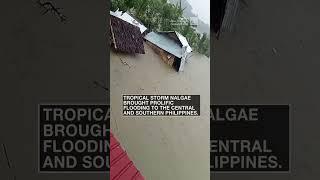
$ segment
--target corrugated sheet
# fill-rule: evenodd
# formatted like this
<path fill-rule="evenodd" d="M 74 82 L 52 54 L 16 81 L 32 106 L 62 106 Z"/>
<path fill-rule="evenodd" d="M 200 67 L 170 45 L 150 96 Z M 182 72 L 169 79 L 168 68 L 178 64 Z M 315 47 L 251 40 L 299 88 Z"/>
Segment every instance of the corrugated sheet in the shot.
<path fill-rule="evenodd" d="M 192 51 L 192 49 L 189 44 L 187 40 L 184 36 L 177 32 L 175 32 L 178 37 L 180 41 L 183 45 L 183 46 L 187 47 L 186 50 L 187 53 L 191 53 Z"/>
<path fill-rule="evenodd" d="M 222 22 L 224 17 L 227 0 L 211 0 L 210 5 L 211 3 L 212 8 L 210 18 L 211 16 L 212 27 L 214 31 L 217 35 L 219 35 L 221 28 Z"/>
<path fill-rule="evenodd" d="M 117 12 L 110 11 L 110 14 L 119 18 L 129 23 L 138 27 L 139 27 L 141 33 L 144 33 L 147 29 L 142 23 L 136 20 L 136 19 L 126 12 L 124 13 L 121 11 L 115 11 Z"/>
<path fill-rule="evenodd" d="M 113 180 L 144 180 L 144 178 L 137 168 L 136 168 L 134 164 L 130 159 L 126 152 L 123 149 L 118 141 L 110 131 L 110 179 Z"/>
<path fill-rule="evenodd" d="M 151 32 L 145 36 L 145 39 L 158 47 L 175 56 L 179 58 L 182 58 L 183 54 L 183 51 L 181 46 L 172 39 L 164 34 L 152 32 Z"/>
<path fill-rule="evenodd" d="M 177 39 L 182 45 L 183 46 L 188 47 L 186 48 L 187 52 L 187 53 L 191 53 L 192 51 L 192 49 L 187 40 L 186 37 L 183 36 L 183 35 L 176 31 L 161 31 L 157 33 L 172 34 L 176 37 L 174 38 Z"/>
<path fill-rule="evenodd" d="M 131 24 L 115 16 L 110 16 L 110 34 L 115 50 L 122 52 L 129 53 L 136 53 L 145 54 L 143 41 L 143 37 L 138 27 Z"/>
<path fill-rule="evenodd" d="M 239 0 L 227 0 L 225 11 L 224 20 L 223 18 L 222 26 L 221 28 L 222 32 L 231 32 L 233 30 L 236 18 L 239 11 L 239 4 L 240 4 Z"/>
<path fill-rule="evenodd" d="M 141 33 L 144 33 L 147 29 L 144 25 L 139 22 L 129 14 L 128 13 L 124 13 L 120 18 L 140 28 Z"/>

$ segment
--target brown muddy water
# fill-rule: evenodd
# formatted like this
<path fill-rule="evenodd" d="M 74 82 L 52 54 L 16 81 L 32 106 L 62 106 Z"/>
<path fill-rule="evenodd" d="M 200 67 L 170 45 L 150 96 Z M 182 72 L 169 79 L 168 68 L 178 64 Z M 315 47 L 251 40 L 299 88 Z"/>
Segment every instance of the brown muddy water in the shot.
<path fill-rule="evenodd" d="M 148 45 L 145 45 L 146 54 L 142 55 L 127 55 L 111 52 L 110 57 L 110 61 L 111 77 L 110 81 L 111 93 L 111 128 L 114 133 L 122 144 L 137 167 L 148 180 L 193 180 L 197 179 L 206 180 L 210 178 L 209 168 L 210 160 L 209 148 L 210 124 L 209 119 L 210 111 L 209 107 L 210 103 L 210 63 L 209 58 L 197 54 L 193 55 L 186 65 L 184 72 L 177 73 L 174 69 L 165 64 L 160 58 Z M 126 94 L 157 95 L 201 95 L 201 116 L 197 117 L 126 117 L 122 116 L 122 95 Z"/>

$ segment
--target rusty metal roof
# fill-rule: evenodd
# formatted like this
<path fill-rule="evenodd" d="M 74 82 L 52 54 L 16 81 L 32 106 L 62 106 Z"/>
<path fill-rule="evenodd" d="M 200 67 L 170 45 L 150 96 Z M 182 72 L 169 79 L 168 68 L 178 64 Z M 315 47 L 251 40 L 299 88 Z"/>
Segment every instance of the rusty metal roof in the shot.
<path fill-rule="evenodd" d="M 139 27 L 138 27 L 127 22 L 115 16 L 110 16 L 110 34 L 114 49 L 121 52 L 130 53 L 136 53 L 145 54 L 143 41 L 143 37 L 140 31 Z"/>

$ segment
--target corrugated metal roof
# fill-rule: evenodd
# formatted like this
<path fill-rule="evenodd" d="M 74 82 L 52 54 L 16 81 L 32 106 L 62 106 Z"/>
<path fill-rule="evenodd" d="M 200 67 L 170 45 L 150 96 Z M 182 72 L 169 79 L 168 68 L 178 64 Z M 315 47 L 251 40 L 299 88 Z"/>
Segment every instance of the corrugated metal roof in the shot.
<path fill-rule="evenodd" d="M 225 11 L 224 20 L 223 18 L 222 26 L 221 28 L 223 32 L 231 32 L 233 30 L 235 22 L 235 20 L 239 12 L 240 4 L 239 0 L 227 0 Z"/>
<path fill-rule="evenodd" d="M 114 12 L 110 11 L 110 14 L 119 18 L 129 23 L 138 27 L 139 27 L 141 33 L 145 32 L 147 29 L 144 25 L 136 20 L 136 19 L 126 12 L 124 13 L 121 11 L 116 10 L 118 11 Z"/>
<path fill-rule="evenodd" d="M 113 180 L 143 180 L 145 179 L 140 172 L 136 167 L 118 141 L 110 131 L 110 179 Z"/>
<path fill-rule="evenodd" d="M 110 37 L 113 44 L 112 44 L 117 51 L 128 53 L 136 53 L 145 54 L 144 47 L 144 40 L 139 28 L 115 16 L 111 16 L 110 19 Z"/>
<path fill-rule="evenodd" d="M 184 36 L 177 32 L 175 32 L 178 37 L 180 41 L 183 45 L 184 46 L 188 47 L 187 48 L 186 52 L 187 50 L 187 53 L 191 53 L 192 51 L 192 49 L 189 44 L 187 40 Z"/>
<path fill-rule="evenodd" d="M 182 46 L 186 46 L 187 48 L 187 53 L 191 53 L 192 51 L 192 49 L 187 40 L 183 35 L 176 31 L 161 31 L 158 33 L 174 33 L 175 35 L 179 40 L 182 45 Z"/>
<path fill-rule="evenodd" d="M 110 10 L 110 15 L 114 16 L 118 16 L 117 15 L 115 12 L 111 11 Z"/>
<path fill-rule="evenodd" d="M 147 29 L 144 25 L 139 22 L 129 14 L 125 12 L 120 18 L 121 18 L 126 21 L 134 25 L 139 27 L 141 32 L 142 33 L 146 31 Z"/>
<path fill-rule="evenodd" d="M 162 49 L 175 56 L 179 58 L 182 58 L 183 54 L 183 50 L 181 46 L 172 39 L 164 34 L 160 33 L 151 32 L 145 36 L 145 39 Z"/>

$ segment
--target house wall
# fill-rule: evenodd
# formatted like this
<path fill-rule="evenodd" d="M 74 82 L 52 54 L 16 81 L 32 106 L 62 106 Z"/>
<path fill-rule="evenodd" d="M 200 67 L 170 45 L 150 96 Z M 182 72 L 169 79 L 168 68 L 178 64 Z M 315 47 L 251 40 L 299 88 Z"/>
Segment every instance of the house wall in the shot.
<path fill-rule="evenodd" d="M 146 43 L 158 54 L 159 54 L 162 60 L 167 64 L 172 67 L 173 67 L 175 60 L 175 56 L 163 50 L 150 42 L 147 41 Z"/>

